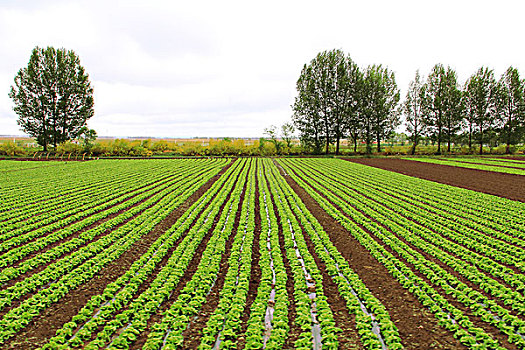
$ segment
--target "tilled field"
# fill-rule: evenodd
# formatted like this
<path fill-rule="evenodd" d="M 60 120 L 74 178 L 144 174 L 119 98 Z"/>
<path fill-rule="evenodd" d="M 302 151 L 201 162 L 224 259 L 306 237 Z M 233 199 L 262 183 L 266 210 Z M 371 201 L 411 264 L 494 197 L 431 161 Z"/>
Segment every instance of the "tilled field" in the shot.
<path fill-rule="evenodd" d="M 385 158 L 353 158 L 346 160 L 366 165 L 428 180 L 481 192 L 523 202 L 525 202 L 525 176 L 512 174 L 498 173 L 491 171 L 464 168 L 438 164 L 424 163 L 405 159 Z"/>
<path fill-rule="evenodd" d="M 0 161 L 0 347 L 14 349 L 102 348 L 119 349 L 401 349 L 524 348 L 525 325 L 525 260 L 525 204 L 336 159 L 198 159 L 170 160 L 105 160 L 82 163 Z"/>

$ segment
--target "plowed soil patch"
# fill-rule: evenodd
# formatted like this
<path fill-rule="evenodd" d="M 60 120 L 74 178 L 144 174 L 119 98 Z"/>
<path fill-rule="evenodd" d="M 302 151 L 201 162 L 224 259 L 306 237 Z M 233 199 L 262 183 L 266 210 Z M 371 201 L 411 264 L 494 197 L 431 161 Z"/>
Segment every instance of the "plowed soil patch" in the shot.
<path fill-rule="evenodd" d="M 320 206 L 316 201 L 289 176 L 284 176 L 287 182 L 301 198 L 309 210 L 317 219 L 329 235 L 332 242 L 347 260 L 350 266 L 359 276 L 369 289 L 387 309 L 401 336 L 402 342 L 406 349 L 466 349 L 448 331 L 438 325 L 437 319 L 407 290 L 403 288 L 395 278 L 391 276 L 385 267 L 380 263 L 338 222 L 325 211 Z"/>
<path fill-rule="evenodd" d="M 518 201 L 525 202 L 525 176 L 487 171 L 474 169 L 470 169 L 444 165 L 425 163 L 403 159 L 389 158 L 355 158 L 345 160 L 407 175 L 445 184 L 472 190 L 498 196 Z"/>

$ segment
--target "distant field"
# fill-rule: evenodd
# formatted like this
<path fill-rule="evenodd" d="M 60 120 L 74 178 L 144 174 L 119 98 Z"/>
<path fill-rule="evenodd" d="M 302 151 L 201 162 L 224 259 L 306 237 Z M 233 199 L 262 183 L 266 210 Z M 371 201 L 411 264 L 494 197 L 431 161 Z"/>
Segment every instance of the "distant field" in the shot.
<path fill-rule="evenodd" d="M 86 162 L 0 161 L 0 347 L 7 349 L 102 349 L 468 349 L 525 349 L 525 196 L 520 176 L 491 171 L 486 184 L 477 170 L 397 159 L 245 158 L 219 159 L 97 160 Z M 518 170 L 524 166 L 519 162 L 485 159 L 481 161 L 458 159 L 451 163 Z M 435 175 L 438 169 L 443 173 L 433 181 L 416 178 Z"/>
<path fill-rule="evenodd" d="M 416 161 L 444 165 L 474 169 L 499 172 L 503 173 L 521 175 L 525 175 L 525 162 L 522 162 L 514 160 L 502 160 L 479 158 L 474 159 L 472 158 L 426 158 L 410 157 L 405 159 Z"/>

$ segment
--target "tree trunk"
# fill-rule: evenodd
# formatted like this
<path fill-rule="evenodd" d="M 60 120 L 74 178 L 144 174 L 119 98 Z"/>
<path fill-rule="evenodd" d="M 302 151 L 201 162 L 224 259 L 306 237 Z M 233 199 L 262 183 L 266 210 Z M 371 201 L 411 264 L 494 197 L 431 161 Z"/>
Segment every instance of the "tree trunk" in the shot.
<path fill-rule="evenodd" d="M 480 145 L 479 154 L 482 155 L 483 151 L 483 129 L 481 125 L 480 128 Z"/>
<path fill-rule="evenodd" d="M 438 145 L 437 154 L 441 154 L 441 136 L 442 138 L 441 134 L 442 132 L 440 127 L 438 130 Z"/>
<path fill-rule="evenodd" d="M 336 138 L 336 150 L 335 154 L 338 155 L 339 153 L 340 139 L 339 134 Z"/>
<path fill-rule="evenodd" d="M 415 153 L 416 148 L 418 140 L 417 134 L 414 134 L 414 139 L 412 147 L 410 153 L 412 155 L 416 154 Z"/>
<path fill-rule="evenodd" d="M 357 135 L 353 138 L 354 144 L 354 153 L 357 153 Z"/>
<path fill-rule="evenodd" d="M 448 139 L 447 152 L 450 153 L 451 151 L 451 131 L 449 127 L 448 132 Z"/>
<path fill-rule="evenodd" d="M 43 144 L 44 152 L 47 152 L 47 144 L 48 142 L 46 132 L 46 121 L 44 117 L 43 124 Z"/>
<path fill-rule="evenodd" d="M 512 117 L 510 117 L 508 123 L 507 136 L 506 149 L 505 153 L 508 154 L 510 154 L 511 135 L 511 133 Z"/>
<path fill-rule="evenodd" d="M 469 128 L 469 135 L 468 139 L 469 147 L 469 153 L 472 149 L 472 126 L 470 123 Z"/>
<path fill-rule="evenodd" d="M 371 140 L 371 133 L 370 128 L 371 127 L 367 126 L 366 133 L 366 152 L 367 154 L 371 154 L 372 153 Z"/>

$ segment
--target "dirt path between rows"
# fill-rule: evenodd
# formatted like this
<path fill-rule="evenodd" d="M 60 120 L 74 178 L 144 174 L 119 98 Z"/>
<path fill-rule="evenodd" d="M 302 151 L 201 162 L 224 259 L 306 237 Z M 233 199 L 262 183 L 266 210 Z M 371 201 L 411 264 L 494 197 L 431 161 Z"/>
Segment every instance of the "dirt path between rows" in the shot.
<path fill-rule="evenodd" d="M 163 316 L 166 310 L 168 310 L 178 298 L 186 285 L 193 277 L 199 266 L 204 252 L 213 233 L 216 228 L 219 221 L 221 213 L 224 211 L 235 187 L 235 184 L 234 185 L 219 208 L 218 213 L 213 219 L 212 225 L 204 236 L 187 267 L 187 268 L 180 280 L 174 287 L 172 292 L 168 299 L 164 301 L 153 315 L 148 320 L 146 329 L 137 336 L 137 340 L 130 344 L 130 349 L 135 350 L 142 349 L 154 325 L 162 321 Z M 235 183 L 240 179 L 240 174 L 238 174 Z M 176 249 L 177 245 L 173 247 Z"/>
<path fill-rule="evenodd" d="M 373 257 L 369 253 L 344 227 L 320 207 L 318 203 L 290 177 L 283 174 L 287 182 L 301 198 L 309 210 L 321 224 L 330 236 L 332 242 L 343 255 L 352 269 L 356 272 L 369 289 L 387 309 L 401 336 L 402 342 L 406 349 L 466 349 L 447 330 L 438 325 L 438 321 L 409 291 L 404 289 L 394 277 L 390 275 L 386 268 Z"/>
<path fill-rule="evenodd" d="M 71 320 L 87 302 L 93 296 L 102 293 L 107 285 L 122 276 L 136 260 L 150 248 L 151 244 L 176 222 L 190 206 L 202 196 L 212 185 L 234 162 L 230 162 L 222 168 L 220 172 L 203 185 L 175 210 L 171 213 L 151 231 L 117 259 L 101 270 L 96 276 L 86 283 L 72 290 L 58 303 L 53 304 L 45 310 L 26 327 L 19 332 L 4 345 L 6 349 L 34 349 L 40 347 L 48 341 L 63 324 Z"/>
<path fill-rule="evenodd" d="M 225 281 L 225 278 L 229 268 L 229 261 L 234 241 L 238 231 L 241 215 L 247 214 L 242 211 L 242 205 L 246 197 L 247 183 L 247 178 L 240 178 L 239 181 L 244 181 L 244 187 L 237 205 L 237 210 L 232 229 L 226 242 L 226 247 L 221 259 L 219 270 L 211 289 L 206 296 L 206 300 L 196 315 L 182 334 L 184 341 L 182 345 L 182 349 L 197 349 L 201 341 L 202 332 L 210 318 L 216 310 L 220 300 Z"/>
<path fill-rule="evenodd" d="M 426 163 L 402 159 L 392 158 L 354 158 L 345 160 L 407 175 L 454 186 L 498 196 L 518 201 L 525 202 L 525 176 L 473 169 L 464 168 L 445 165 Z"/>

